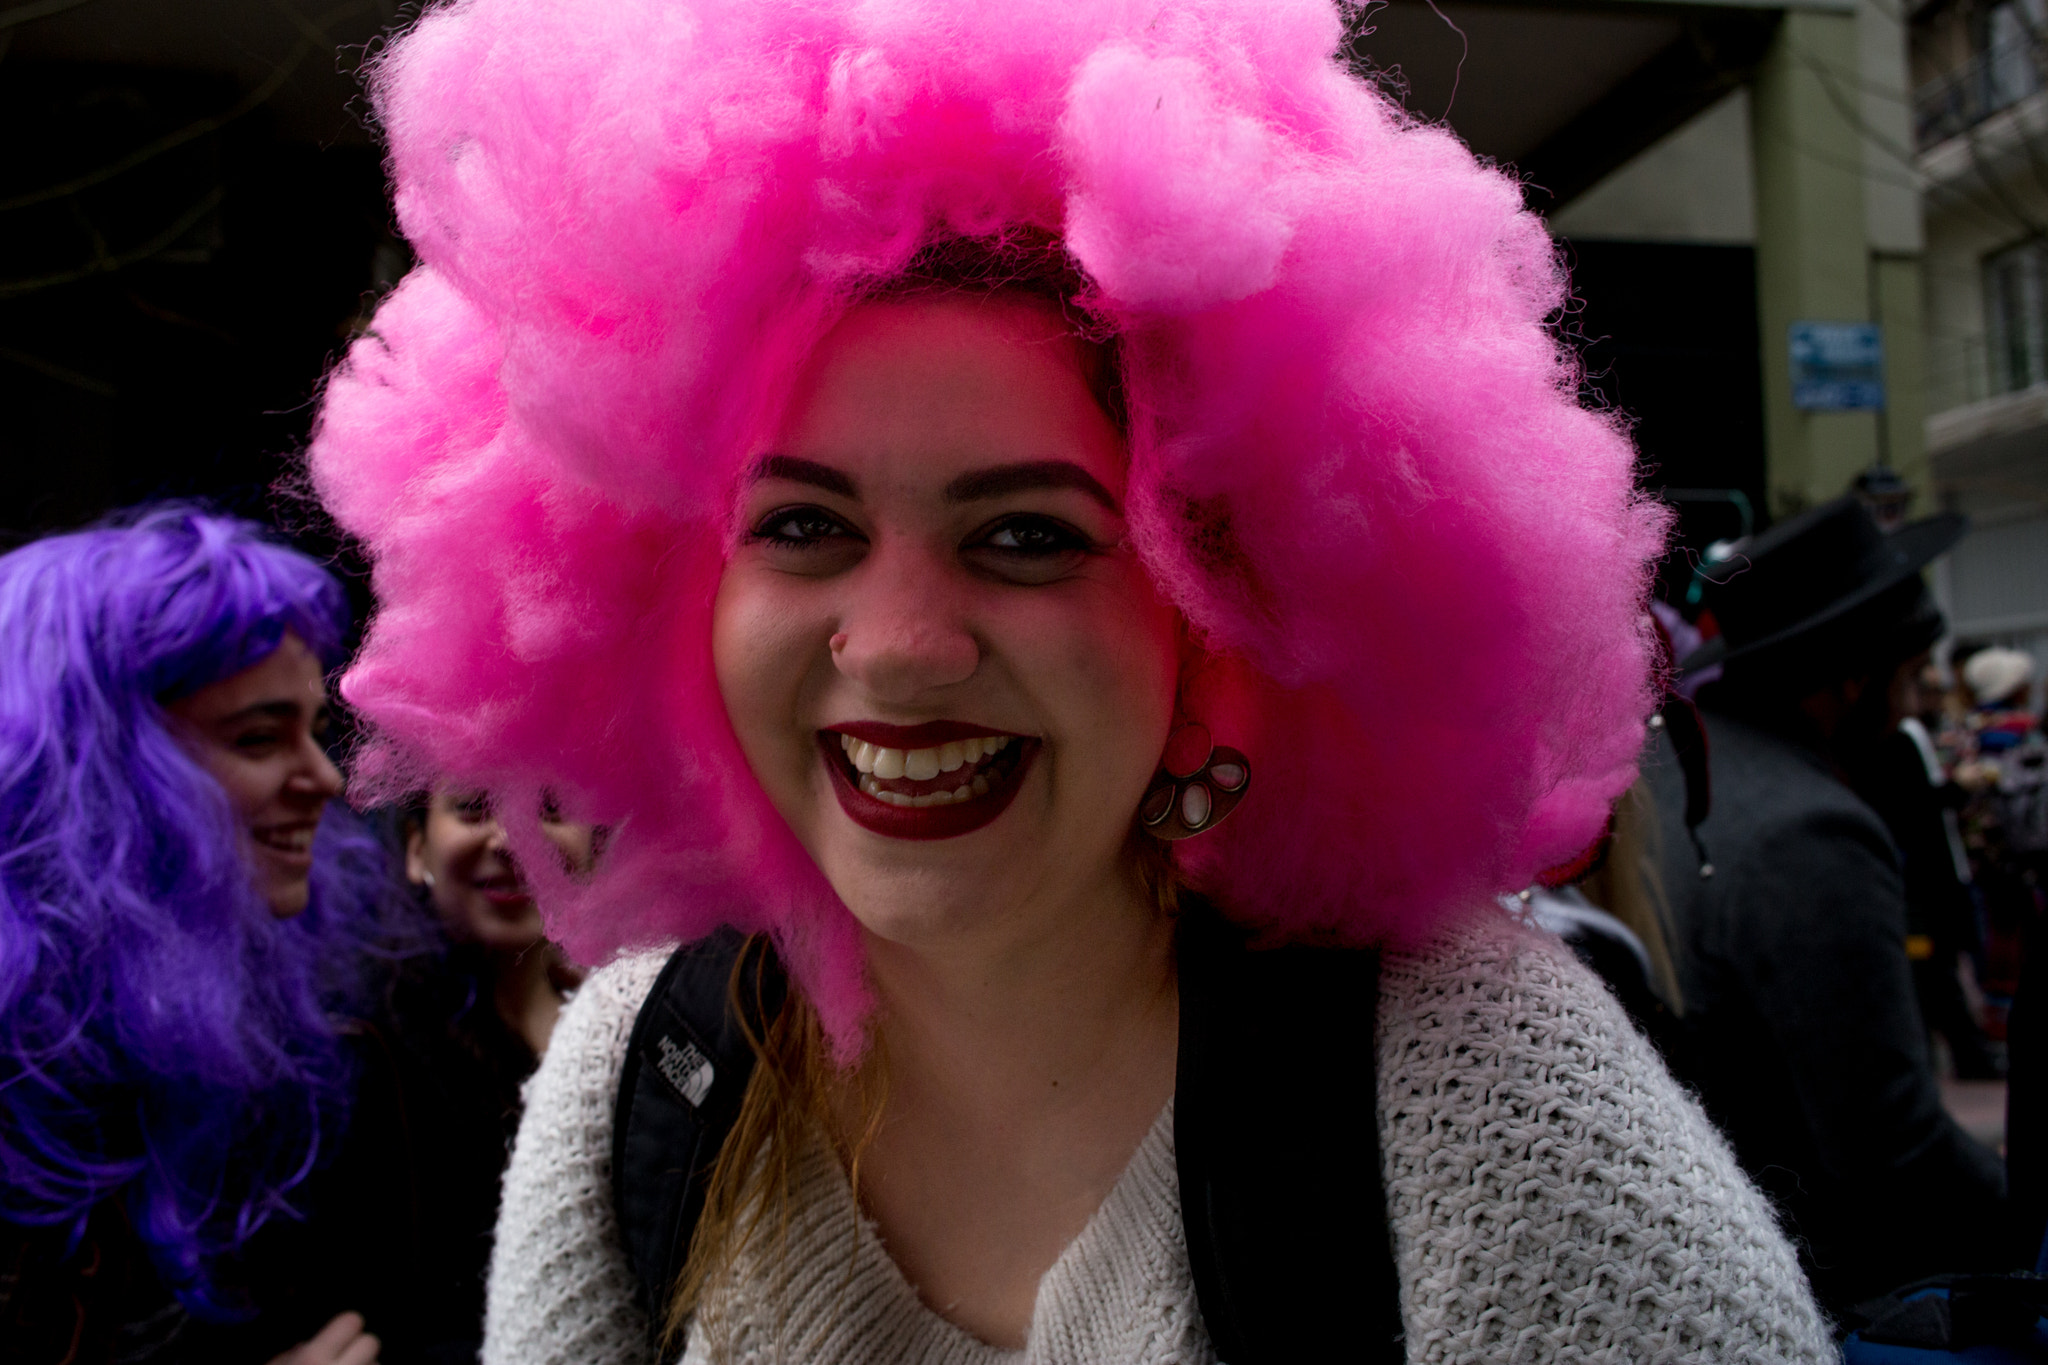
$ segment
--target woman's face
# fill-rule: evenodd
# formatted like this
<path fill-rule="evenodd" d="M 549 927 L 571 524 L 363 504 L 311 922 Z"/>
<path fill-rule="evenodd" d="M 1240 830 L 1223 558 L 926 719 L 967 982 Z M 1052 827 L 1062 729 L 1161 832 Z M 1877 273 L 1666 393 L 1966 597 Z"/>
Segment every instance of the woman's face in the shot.
<path fill-rule="evenodd" d="M 296 635 L 286 634 L 278 648 L 258 664 L 165 705 L 190 753 L 223 789 L 244 830 L 259 892 L 280 919 L 302 912 L 308 902 L 313 840 L 326 802 L 342 793 L 342 777 L 321 746 L 329 715 L 322 668 L 317 657 Z"/>
<path fill-rule="evenodd" d="M 459 941 L 475 941 L 490 949 L 519 952 L 542 940 L 544 931 L 539 911 L 507 843 L 504 830 L 481 793 L 437 789 L 430 799 L 421 822 L 407 838 L 407 876 L 414 884 L 425 886 L 448 933 Z M 571 872 L 587 871 L 593 859 L 593 827 L 557 819 L 544 810 L 540 827 Z"/>
<path fill-rule="evenodd" d="M 860 305 L 820 345 L 798 382 L 780 437 L 755 461 L 743 499 L 740 543 L 723 572 L 712 637 L 718 682 L 741 746 L 764 790 L 854 913 L 872 933 L 906 943 L 981 925 L 1029 903 L 1062 903 L 1129 881 L 1128 842 L 1135 808 L 1156 766 L 1172 715 L 1178 636 L 1176 620 L 1125 543 L 1123 442 L 1084 383 L 1078 350 L 1054 311 L 1025 299 L 969 296 Z"/>

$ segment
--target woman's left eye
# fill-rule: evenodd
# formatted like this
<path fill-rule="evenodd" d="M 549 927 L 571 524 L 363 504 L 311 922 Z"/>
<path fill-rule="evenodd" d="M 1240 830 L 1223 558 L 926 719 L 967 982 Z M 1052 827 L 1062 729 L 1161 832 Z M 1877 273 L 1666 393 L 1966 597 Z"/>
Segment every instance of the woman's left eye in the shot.
<path fill-rule="evenodd" d="M 969 541 L 961 552 L 971 561 L 1002 578 L 1021 583 L 1047 582 L 1069 573 L 1099 548 L 1091 537 L 1065 521 L 1041 514 L 1016 514 L 994 522 Z"/>

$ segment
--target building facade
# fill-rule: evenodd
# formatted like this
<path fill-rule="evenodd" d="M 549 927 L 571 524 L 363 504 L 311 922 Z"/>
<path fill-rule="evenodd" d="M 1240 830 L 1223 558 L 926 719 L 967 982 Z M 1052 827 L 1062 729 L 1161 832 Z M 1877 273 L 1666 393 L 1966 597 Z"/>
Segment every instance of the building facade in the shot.
<path fill-rule="evenodd" d="M 1916 177 L 1923 188 L 1927 327 L 1927 443 L 1931 489 L 1939 504 L 1969 513 L 1973 531 L 1935 576 L 1959 636 L 2017 645 L 2048 662 L 2048 0 L 1924 0 L 1910 14 Z"/>

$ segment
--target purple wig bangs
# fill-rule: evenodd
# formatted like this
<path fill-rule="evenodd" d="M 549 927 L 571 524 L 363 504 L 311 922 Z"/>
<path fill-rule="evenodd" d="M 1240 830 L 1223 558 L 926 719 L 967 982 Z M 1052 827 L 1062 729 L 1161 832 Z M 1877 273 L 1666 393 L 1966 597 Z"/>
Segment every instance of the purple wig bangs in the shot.
<path fill-rule="evenodd" d="M 846 308 L 886 285 L 933 241 L 1035 232 L 1061 240 L 1090 287 L 1077 304 L 1117 343 L 1130 422 L 1129 515 L 1139 553 L 1207 656 L 1186 680 L 1188 709 L 1257 764 L 1260 785 L 1227 825 L 1173 850 L 1190 881 L 1272 936 L 1372 941 L 1421 932 L 1585 848 L 1632 777 L 1650 706 L 1647 573 L 1666 521 L 1639 493 L 1622 424 L 1579 405 L 1577 363 L 1549 323 L 1568 295 L 1555 250 L 1512 179 L 1481 164 L 1444 128 L 1418 125 L 1339 64 L 1340 15 L 1331 0 L 791 0 L 466 0 L 432 9 L 380 61 L 375 83 L 402 224 L 422 259 L 331 379 L 310 462 L 322 500 L 372 555 L 380 613 L 342 689 L 379 736 L 354 775 L 366 795 L 446 777 L 490 787 L 516 813 L 547 786 L 617 832 L 597 877 L 581 885 L 555 872 L 532 821 L 511 832 L 550 909 L 550 930 L 581 960 L 726 924 L 773 931 L 842 1047 L 855 1047 L 867 999 L 854 923 L 758 789 L 732 737 L 711 671 L 709 619 L 740 469 L 772 427 L 803 357 Z"/>
<path fill-rule="evenodd" d="M 75 1237 L 99 1200 L 121 1197 L 163 1280 L 196 1314 L 232 1317 L 240 1306 L 213 1285 L 211 1265 L 282 1210 L 344 1121 L 350 1073 L 327 1010 L 355 990 L 368 912 L 392 874 L 381 844 L 345 808 L 331 807 L 318 830 L 310 908 L 280 923 L 259 898 L 226 795 L 169 733 L 160 704 L 260 663 L 290 631 L 336 667 L 350 616 L 340 586 L 311 559 L 267 540 L 254 525 L 186 508 L 165 506 L 0 555 L 0 1217 L 20 1223 L 69 1225 Z"/>

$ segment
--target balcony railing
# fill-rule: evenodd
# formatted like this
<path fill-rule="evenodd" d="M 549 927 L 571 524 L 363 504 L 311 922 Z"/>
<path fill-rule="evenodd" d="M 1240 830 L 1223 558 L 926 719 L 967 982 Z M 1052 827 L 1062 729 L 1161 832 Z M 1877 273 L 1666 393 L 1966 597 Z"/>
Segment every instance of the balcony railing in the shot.
<path fill-rule="evenodd" d="M 2041 42 L 2029 41 L 1995 46 L 1976 55 L 1961 68 L 1923 84 L 1914 94 L 1917 146 L 1923 150 L 1964 132 L 2048 85 L 2048 67 Z"/>

